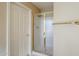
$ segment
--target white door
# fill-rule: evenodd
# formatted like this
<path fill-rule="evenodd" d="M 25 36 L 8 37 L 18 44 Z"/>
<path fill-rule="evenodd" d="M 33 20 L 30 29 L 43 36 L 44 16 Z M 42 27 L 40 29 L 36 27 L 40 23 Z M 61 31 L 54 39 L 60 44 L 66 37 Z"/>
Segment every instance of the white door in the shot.
<path fill-rule="evenodd" d="M 22 7 L 25 6 L 19 3 L 10 3 L 10 55 L 15 56 L 24 56 L 32 54 L 31 53 L 31 33 L 32 35 L 31 30 L 31 10 L 26 7 Z"/>

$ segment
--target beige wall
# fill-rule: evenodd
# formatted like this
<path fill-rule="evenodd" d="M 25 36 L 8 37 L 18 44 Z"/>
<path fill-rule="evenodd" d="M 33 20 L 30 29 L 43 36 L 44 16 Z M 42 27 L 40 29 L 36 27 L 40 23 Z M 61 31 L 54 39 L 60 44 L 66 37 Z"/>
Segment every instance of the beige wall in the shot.
<path fill-rule="evenodd" d="M 79 44 L 79 25 L 71 24 L 65 24 L 67 25 L 64 24 L 60 25 L 54 25 L 54 55 L 58 56 L 56 55 L 60 56 L 58 55 L 63 56 L 63 55 L 66 56 L 73 56 L 71 55 L 76 56 L 74 55 L 78 56 L 77 55 L 79 56 L 79 46 L 78 48 Z M 68 21 L 72 20 L 77 19 L 79 20 L 79 3 L 54 3 L 54 22 L 58 22 L 61 21 L 59 22 L 64 21 Z"/>
<path fill-rule="evenodd" d="M 79 3 L 75 3 L 75 2 L 70 3 L 66 2 L 68 3 L 65 2 L 61 3 L 63 2 L 59 3 L 54 3 L 54 18 L 56 19 L 54 21 L 58 20 L 56 21 L 67 21 L 75 19 L 79 19 Z"/>
<path fill-rule="evenodd" d="M 0 48 L 5 48 L 6 46 L 6 3 L 1 3 L 0 1 Z"/>

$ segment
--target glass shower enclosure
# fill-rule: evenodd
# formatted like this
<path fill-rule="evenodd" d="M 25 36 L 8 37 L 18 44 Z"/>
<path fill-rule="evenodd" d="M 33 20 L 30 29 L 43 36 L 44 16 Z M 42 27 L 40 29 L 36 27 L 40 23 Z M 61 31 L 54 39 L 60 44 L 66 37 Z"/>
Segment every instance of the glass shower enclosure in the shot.
<path fill-rule="evenodd" d="M 53 12 L 44 12 L 46 13 L 42 13 L 35 15 L 34 22 L 34 49 L 33 50 L 37 52 L 51 56 L 53 55 Z"/>

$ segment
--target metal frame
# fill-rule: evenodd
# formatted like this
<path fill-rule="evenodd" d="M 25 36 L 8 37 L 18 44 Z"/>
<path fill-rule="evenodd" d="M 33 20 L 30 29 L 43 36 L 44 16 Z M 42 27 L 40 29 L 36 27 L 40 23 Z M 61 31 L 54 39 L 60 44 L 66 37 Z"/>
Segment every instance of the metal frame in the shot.
<path fill-rule="evenodd" d="M 66 22 L 68 21 L 63 22 L 59 22 L 53 23 L 53 25 L 57 25 L 68 24 L 72 24 L 79 25 L 79 20 L 73 20 L 75 21 L 70 21 Z"/>
<path fill-rule="evenodd" d="M 46 52 L 46 29 L 45 28 L 46 24 L 45 26 L 46 20 L 45 22 L 46 18 L 45 18 L 47 14 L 53 14 L 53 11 L 48 11 L 50 12 L 45 12 L 36 14 L 35 16 L 42 16 L 43 14 L 44 24 L 44 28 L 43 32 L 45 32 L 43 34 L 44 38 L 44 42 L 45 54 Z M 53 15 L 52 18 L 53 20 Z M 37 52 L 39 52 L 38 50 Z M 34 49 L 33 48 L 33 50 L 34 50 Z M 40 53 L 41 53 L 41 52 L 40 51 Z"/>
<path fill-rule="evenodd" d="M 35 16 L 39 15 L 43 15 L 46 14 L 44 15 L 52 13 L 53 15 L 53 11 L 48 11 L 50 12 L 45 12 L 36 14 Z"/>

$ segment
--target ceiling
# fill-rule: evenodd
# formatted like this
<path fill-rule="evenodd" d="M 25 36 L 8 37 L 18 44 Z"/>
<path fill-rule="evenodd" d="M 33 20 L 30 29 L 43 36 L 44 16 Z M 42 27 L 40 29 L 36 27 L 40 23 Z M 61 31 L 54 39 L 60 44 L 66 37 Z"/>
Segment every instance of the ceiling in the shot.
<path fill-rule="evenodd" d="M 33 4 L 37 7 L 43 12 L 48 11 L 53 11 L 53 2 L 32 2 L 32 4 Z"/>

